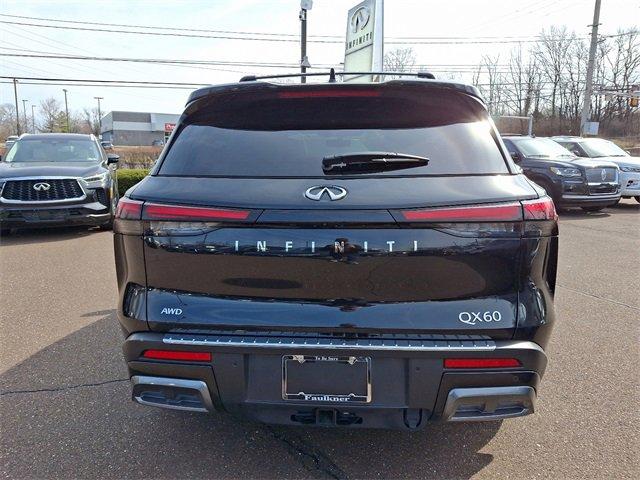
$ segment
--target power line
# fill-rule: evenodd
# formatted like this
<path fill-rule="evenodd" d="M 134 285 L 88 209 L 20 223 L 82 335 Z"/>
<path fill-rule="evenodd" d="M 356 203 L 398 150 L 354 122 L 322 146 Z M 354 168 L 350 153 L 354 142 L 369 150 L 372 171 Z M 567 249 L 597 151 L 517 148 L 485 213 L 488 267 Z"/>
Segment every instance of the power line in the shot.
<path fill-rule="evenodd" d="M 104 83 L 108 84 L 113 83 L 126 83 L 146 85 L 148 84 L 159 85 L 170 85 L 193 86 L 208 86 L 209 84 L 185 82 L 173 82 L 151 81 L 139 81 L 117 80 L 107 80 L 85 79 L 58 78 L 38 77 L 3 76 L 2 76 L 0 76 L 0 79 L 11 79 L 15 78 L 19 80 L 46 81 L 57 82 L 57 81 L 66 82 L 79 82 Z"/>
<path fill-rule="evenodd" d="M 168 88 L 175 87 L 183 87 L 197 88 L 212 85 L 205 83 L 171 82 L 149 81 L 110 80 L 81 79 L 65 78 L 33 77 L 10 76 L 0 76 L 1 80 L 11 80 L 15 79 L 19 80 L 21 84 L 29 84 L 29 82 L 43 82 L 41 84 L 49 84 L 54 85 L 63 84 L 55 82 L 62 82 L 72 86 L 77 82 L 89 85 L 95 85 L 106 86 L 115 85 L 124 87 L 129 86 L 156 86 L 156 88 L 163 86 Z M 512 82 L 476 83 L 470 82 L 468 83 L 478 86 L 506 86 L 523 85 L 520 83 Z M 542 81 L 535 84 L 540 86 L 554 83 L 549 81 Z"/>
<path fill-rule="evenodd" d="M 219 69 L 204 66 L 215 65 L 256 68 L 298 68 L 298 64 L 290 63 L 229 62 L 231 61 L 205 60 L 167 59 L 135 58 L 105 57 L 94 57 L 70 55 L 26 54 L 21 54 L 0 52 L 0 57 L 39 58 L 69 60 L 123 62 L 146 63 L 170 66 L 194 66 L 191 68 L 204 68 L 214 70 L 220 70 L 235 73 L 246 73 L 231 70 Z M 413 65 L 412 71 L 425 69 L 433 73 L 478 73 L 482 74 L 482 65 L 477 65 L 471 64 L 458 66 L 454 65 L 450 67 L 435 65 Z M 334 67 L 334 65 L 315 65 L 310 68 L 323 69 Z M 497 74 L 507 74 L 512 72 L 504 68 L 493 72 Z M 0 48 L 7 49 L 5 46 Z"/>
<path fill-rule="evenodd" d="M 106 84 L 84 83 L 68 83 L 46 82 L 34 82 L 29 81 L 25 82 L 20 82 L 20 85 L 43 85 L 58 86 L 81 87 L 94 87 L 99 86 L 103 88 L 136 88 L 159 89 L 172 89 L 193 91 L 196 87 L 171 86 L 153 85 L 132 85 Z M 1 80 L 0 84 L 13 84 L 12 81 Z"/>
<path fill-rule="evenodd" d="M 79 25 L 92 25 L 104 27 L 114 27 L 133 28 L 155 30 L 191 32 L 224 34 L 243 35 L 271 36 L 280 37 L 293 37 L 297 41 L 300 34 L 287 33 L 221 30 L 155 26 L 134 24 L 124 24 L 100 22 L 71 20 L 54 18 L 49 18 L 4 14 L 0 14 L 1 17 L 15 18 L 19 19 L 72 24 Z M 495 39 L 499 40 L 510 39 L 520 39 L 525 40 L 539 38 L 539 36 L 532 36 L 387 36 L 386 40 L 452 40 Z M 328 38 L 339 39 L 342 44 L 345 35 L 309 35 L 309 38 Z"/>
<path fill-rule="evenodd" d="M 0 20 L 0 23 L 5 24 L 57 29 L 87 31 L 107 33 L 115 33 L 158 36 L 173 37 L 202 38 L 229 40 L 258 41 L 298 43 L 299 39 L 289 38 L 263 38 L 223 35 L 208 35 L 177 33 L 161 32 L 138 31 L 117 29 L 97 28 L 79 27 L 60 25 L 48 25 L 25 22 L 20 22 Z M 491 39 L 472 39 L 468 37 L 460 37 L 462 40 L 442 40 L 437 37 L 432 37 L 432 39 L 421 39 L 418 37 L 406 37 L 415 39 L 412 41 L 390 39 L 385 41 L 386 44 L 404 45 L 443 45 L 506 44 L 533 43 L 546 42 L 556 42 L 565 41 L 565 39 L 544 38 L 536 37 L 532 38 L 526 37 L 522 38 L 512 37 L 486 37 Z M 344 40 L 309 40 L 309 42 L 317 43 L 336 44 L 343 44 Z"/>
<path fill-rule="evenodd" d="M 0 53 L 0 56 L 7 57 L 34 58 L 60 59 L 77 60 L 107 61 L 124 62 L 145 63 L 168 64 L 216 65 L 241 66 L 247 67 L 266 68 L 297 68 L 299 65 L 292 63 L 272 63 L 250 62 L 216 61 L 201 60 L 197 61 L 174 59 L 156 59 L 134 58 L 102 57 L 96 57 L 73 55 L 56 55 L 24 54 Z"/>

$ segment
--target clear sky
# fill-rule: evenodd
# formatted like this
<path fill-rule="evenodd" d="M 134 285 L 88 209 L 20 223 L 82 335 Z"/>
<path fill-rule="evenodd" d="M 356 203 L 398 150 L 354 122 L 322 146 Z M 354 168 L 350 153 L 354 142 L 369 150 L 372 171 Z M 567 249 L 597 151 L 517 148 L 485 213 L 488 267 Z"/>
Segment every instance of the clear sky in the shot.
<path fill-rule="evenodd" d="M 412 45 L 416 53 L 418 64 L 430 65 L 437 76 L 470 81 L 470 65 L 477 64 L 483 54 L 507 56 L 514 44 L 484 43 L 402 45 L 390 43 L 394 37 L 521 37 L 534 36 L 553 25 L 566 25 L 568 29 L 587 36 L 592 19 L 594 0 L 385 0 L 385 50 Z M 150 26 L 273 33 L 299 35 L 299 0 L 170 0 L 54 1 L 2 0 L 0 13 L 39 18 Z M 253 62 L 282 62 L 294 65 L 299 63 L 299 46 L 297 42 L 267 42 L 79 31 L 10 24 L 5 22 L 48 23 L 0 16 L 0 53 L 22 53 L 26 50 L 53 53 L 117 57 L 189 59 Z M 236 81 L 242 74 L 291 71 L 295 68 L 272 69 L 230 66 L 198 68 L 114 62 L 0 57 L 0 75 L 66 78 L 213 83 Z M 28 98 L 30 105 L 50 96 L 64 100 L 62 88 L 69 90 L 69 109 L 74 110 L 95 106 L 94 96 L 104 97 L 102 111 L 121 110 L 180 113 L 190 90 L 28 85 L 20 85 L 19 100 Z M 347 11 L 359 0 L 314 0 L 308 26 L 310 38 L 321 35 L 345 36 Z M 640 22 L 640 3 L 636 0 L 602 0 L 601 29 L 602 34 L 615 33 L 618 28 L 637 26 Z M 343 60 L 343 43 L 310 42 L 307 53 L 312 65 L 327 64 L 338 66 Z M 13 85 L 0 84 L 0 103 L 14 103 Z M 440 72 L 448 68 L 457 72 Z"/>

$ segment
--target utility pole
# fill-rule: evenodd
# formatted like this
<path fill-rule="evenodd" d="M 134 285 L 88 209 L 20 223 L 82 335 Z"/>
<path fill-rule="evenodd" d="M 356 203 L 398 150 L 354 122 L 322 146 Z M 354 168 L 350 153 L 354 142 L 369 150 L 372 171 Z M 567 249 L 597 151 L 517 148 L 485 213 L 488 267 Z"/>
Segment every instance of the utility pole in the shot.
<path fill-rule="evenodd" d="M 590 113 L 591 99 L 593 87 L 593 77 L 596 49 L 597 49 L 598 31 L 601 1 L 602 0 L 595 0 L 595 4 L 591 35 L 591 39 L 588 63 L 586 78 L 584 101 L 581 114 L 580 127 L 581 135 L 585 135 L 585 130 L 586 124 L 589 119 Z"/>
<path fill-rule="evenodd" d="M 98 103 L 98 117 L 99 123 L 98 138 L 101 139 L 101 110 L 100 101 L 104 98 L 102 97 L 94 97 L 94 99 L 96 99 Z"/>
<path fill-rule="evenodd" d="M 32 113 L 32 133 L 36 134 L 35 117 L 35 111 L 36 105 L 34 104 L 31 105 Z"/>
<path fill-rule="evenodd" d="M 307 55 L 307 14 L 308 10 L 311 10 L 313 2 L 312 0 L 301 0 L 301 9 L 299 14 L 299 18 L 301 23 L 301 59 L 300 63 L 301 67 L 301 73 L 305 74 L 307 69 L 310 65 Z M 301 79 L 301 83 L 306 83 L 306 77 L 302 75 Z"/>
<path fill-rule="evenodd" d="M 64 94 L 65 98 L 65 102 L 66 122 L 66 130 L 68 134 L 70 132 L 69 117 L 68 105 L 67 96 L 67 89 L 63 89 Z"/>
<path fill-rule="evenodd" d="M 17 88 L 17 84 L 18 82 L 16 78 L 13 79 L 14 89 L 15 102 L 16 114 L 16 131 L 18 136 L 20 136 L 21 132 L 20 122 L 19 117 L 19 110 L 18 101 Z"/>
<path fill-rule="evenodd" d="M 23 107 L 24 128 L 26 134 L 28 131 L 28 121 L 26 111 L 26 103 L 29 101 L 26 99 L 22 99 Z"/>

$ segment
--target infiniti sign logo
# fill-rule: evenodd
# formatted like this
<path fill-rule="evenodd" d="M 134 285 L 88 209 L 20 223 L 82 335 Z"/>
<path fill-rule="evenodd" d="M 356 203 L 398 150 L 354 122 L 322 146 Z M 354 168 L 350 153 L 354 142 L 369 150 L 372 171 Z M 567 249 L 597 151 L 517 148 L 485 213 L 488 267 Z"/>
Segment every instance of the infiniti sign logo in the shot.
<path fill-rule="evenodd" d="M 364 29 L 368 23 L 371 15 L 369 8 L 365 6 L 362 6 L 355 11 L 352 16 L 350 20 L 350 24 L 352 32 L 356 33 L 360 30 Z"/>
<path fill-rule="evenodd" d="M 324 198 L 334 202 L 343 198 L 347 195 L 347 190 L 341 187 L 333 185 L 329 186 L 315 186 L 310 188 L 305 191 L 305 197 L 311 200 L 320 201 Z"/>
<path fill-rule="evenodd" d="M 39 183 L 35 183 L 32 188 L 37 191 L 47 191 L 51 188 L 50 184 L 43 182 L 37 182 Z"/>

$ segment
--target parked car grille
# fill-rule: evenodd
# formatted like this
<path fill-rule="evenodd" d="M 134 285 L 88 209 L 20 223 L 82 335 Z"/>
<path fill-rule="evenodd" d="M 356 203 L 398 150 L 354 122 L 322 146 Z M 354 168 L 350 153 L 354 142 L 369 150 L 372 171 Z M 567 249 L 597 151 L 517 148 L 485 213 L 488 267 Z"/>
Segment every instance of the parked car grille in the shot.
<path fill-rule="evenodd" d="M 617 182 L 617 169 L 613 168 L 588 168 L 586 171 L 587 181 L 590 183 L 602 183 Z"/>
<path fill-rule="evenodd" d="M 73 179 L 31 179 L 27 180 L 7 180 L 2 191 L 2 199 L 7 200 L 26 202 L 34 202 L 53 201 L 71 199 L 83 197 L 84 193 L 77 180 Z M 39 189 L 33 188 L 39 184 L 43 184 L 46 186 Z M 45 188 L 48 184 L 48 189 Z"/>

